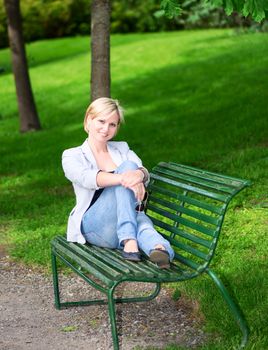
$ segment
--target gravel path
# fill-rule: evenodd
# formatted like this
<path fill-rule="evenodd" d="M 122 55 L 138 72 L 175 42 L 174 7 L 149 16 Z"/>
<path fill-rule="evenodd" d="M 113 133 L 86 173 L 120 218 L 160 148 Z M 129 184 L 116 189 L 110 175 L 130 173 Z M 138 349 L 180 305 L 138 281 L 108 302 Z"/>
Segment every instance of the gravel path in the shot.
<path fill-rule="evenodd" d="M 51 277 L 37 270 L 32 270 L 22 265 L 13 262 L 6 256 L 1 256 L 0 264 L 0 350 L 70 350 L 74 349 L 81 350 L 112 350 L 112 345 L 107 306 L 96 306 L 71 308 L 58 311 L 53 306 L 53 290 Z M 192 307 L 181 300 L 176 303 L 171 297 L 169 289 L 162 289 L 159 296 L 150 302 L 117 305 L 118 326 L 121 349 L 125 350 L 136 349 L 161 349 L 170 344 L 176 344 L 190 348 L 194 348 L 204 342 L 205 337 L 193 316 Z M 88 299 L 94 297 L 99 297 L 99 293 L 90 287 L 82 280 L 73 275 L 61 276 L 60 281 L 64 300 L 71 300 L 75 298 Z M 125 296 L 134 291 L 134 293 L 148 291 L 152 288 L 150 284 L 131 283 L 120 288 L 118 295 Z"/>

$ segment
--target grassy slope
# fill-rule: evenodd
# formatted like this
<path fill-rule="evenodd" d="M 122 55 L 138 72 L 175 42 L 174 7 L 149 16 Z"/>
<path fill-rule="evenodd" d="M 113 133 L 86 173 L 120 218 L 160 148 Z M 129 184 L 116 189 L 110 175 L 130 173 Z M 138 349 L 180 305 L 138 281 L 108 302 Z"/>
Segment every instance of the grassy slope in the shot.
<path fill-rule="evenodd" d="M 161 160 L 171 160 L 253 180 L 254 185 L 239 195 L 232 204 L 228 213 L 215 262 L 215 269 L 224 281 L 228 280 L 231 289 L 245 313 L 252 331 L 250 349 L 268 349 L 267 328 L 267 214 L 267 126 L 267 96 L 268 36 L 264 34 L 254 34 L 238 36 L 227 30 L 211 30 L 207 31 L 150 34 L 118 35 L 112 37 L 112 95 L 120 100 L 125 107 L 127 124 L 121 128 L 118 138 L 127 140 L 141 157 L 148 168 Z M 23 135 L 18 134 L 17 110 L 13 78 L 10 71 L 8 50 L 0 50 L 1 64 L 6 70 L 6 74 L 0 76 L 0 110 L 1 211 L 0 241 L 7 242 L 14 247 L 12 255 L 30 264 L 37 263 L 49 266 L 49 241 L 55 234 L 64 233 L 68 213 L 73 205 L 73 196 L 71 187 L 63 176 L 60 163 L 62 149 L 80 144 L 85 137 L 81 125 L 89 94 L 89 66 L 90 58 L 88 38 L 76 38 L 31 43 L 27 48 L 30 61 L 32 83 L 43 128 L 42 132 Z M 219 349 L 231 348 L 233 342 L 237 342 L 239 335 L 211 282 L 204 278 L 186 285 L 187 292 L 200 300 L 207 318 L 209 331 L 219 331 Z"/>

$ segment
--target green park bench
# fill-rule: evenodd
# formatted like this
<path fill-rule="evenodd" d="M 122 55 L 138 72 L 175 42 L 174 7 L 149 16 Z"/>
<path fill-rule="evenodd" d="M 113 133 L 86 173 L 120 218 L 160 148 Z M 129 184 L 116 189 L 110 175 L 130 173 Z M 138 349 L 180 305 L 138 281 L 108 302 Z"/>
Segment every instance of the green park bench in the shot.
<path fill-rule="evenodd" d="M 244 347 L 248 340 L 248 327 L 240 309 L 232 299 L 226 288 L 218 277 L 209 267 L 215 253 L 226 210 L 231 199 L 244 188 L 250 185 L 249 181 L 243 180 L 206 171 L 199 169 L 170 162 L 170 163 L 161 162 L 152 169 L 149 185 L 147 189 L 149 194 L 145 212 L 152 220 L 156 229 L 170 242 L 175 251 L 175 257 L 169 269 L 160 269 L 144 255 L 142 261 L 137 263 L 124 260 L 121 256 L 120 250 L 101 248 L 87 244 L 70 243 L 62 236 L 55 237 L 52 241 L 52 264 L 55 300 L 55 305 L 57 309 L 70 306 L 80 306 L 96 304 L 108 304 L 114 350 L 119 348 L 115 307 L 115 303 L 142 302 L 151 300 L 159 294 L 162 283 L 180 282 L 198 277 L 205 273 L 211 277 L 227 304 L 243 335 L 240 348 Z M 57 265 L 57 258 L 70 268 L 92 286 L 107 296 L 103 299 L 80 301 L 73 301 L 61 302 L 59 289 Z M 150 282 L 155 284 L 155 288 L 151 295 L 147 296 L 120 298 L 114 296 L 115 289 L 121 283 L 126 281 L 133 282 Z"/>

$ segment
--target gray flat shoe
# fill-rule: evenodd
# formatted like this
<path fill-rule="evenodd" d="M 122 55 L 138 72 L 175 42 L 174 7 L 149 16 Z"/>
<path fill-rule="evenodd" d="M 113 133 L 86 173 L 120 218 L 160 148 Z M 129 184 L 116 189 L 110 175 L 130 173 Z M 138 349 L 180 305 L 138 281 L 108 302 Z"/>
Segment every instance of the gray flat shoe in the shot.
<path fill-rule="evenodd" d="M 137 262 L 141 261 L 141 256 L 140 252 L 128 252 L 122 251 L 122 257 L 126 260 Z"/>
<path fill-rule="evenodd" d="M 150 251 L 149 258 L 152 262 L 156 263 L 159 268 L 161 269 L 170 268 L 170 266 L 169 253 L 165 250 L 158 248 L 157 248 Z"/>

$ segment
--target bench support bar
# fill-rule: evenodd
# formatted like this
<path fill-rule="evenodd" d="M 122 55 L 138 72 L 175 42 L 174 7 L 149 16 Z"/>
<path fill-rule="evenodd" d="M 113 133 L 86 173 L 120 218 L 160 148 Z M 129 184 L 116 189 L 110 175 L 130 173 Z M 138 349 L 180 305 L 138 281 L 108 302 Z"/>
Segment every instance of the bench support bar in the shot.
<path fill-rule="evenodd" d="M 247 343 L 249 335 L 249 330 L 245 320 L 239 308 L 234 302 L 231 297 L 221 280 L 219 279 L 215 273 L 208 268 L 209 269 L 206 269 L 207 274 L 209 275 L 216 285 L 220 291 L 230 310 L 239 327 L 241 331 L 243 336 L 239 349 L 241 349 L 245 347 Z"/>
<path fill-rule="evenodd" d="M 156 287 L 154 291 L 149 295 L 145 297 L 140 297 L 120 298 L 114 298 L 115 303 L 121 303 L 140 302 L 144 302 L 149 301 L 155 298 L 159 293 L 161 289 L 161 285 L 160 283 L 156 283 Z M 91 300 L 72 302 L 59 302 L 59 306 L 58 309 L 60 309 L 66 307 L 67 307 L 88 306 L 96 304 L 100 305 L 104 305 L 109 303 L 108 299 L 94 299 L 96 300 Z"/>

